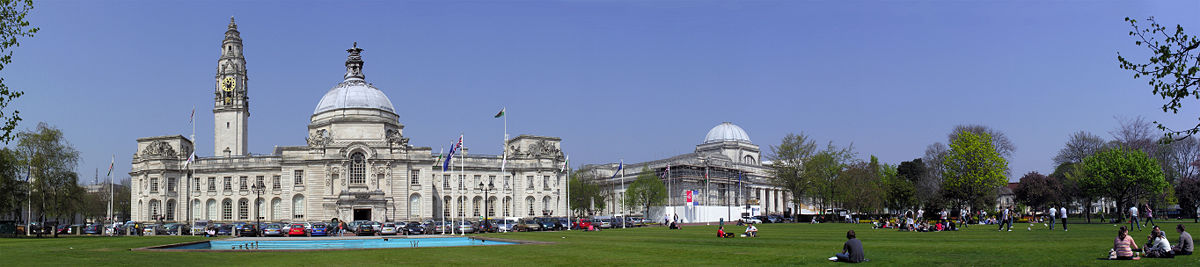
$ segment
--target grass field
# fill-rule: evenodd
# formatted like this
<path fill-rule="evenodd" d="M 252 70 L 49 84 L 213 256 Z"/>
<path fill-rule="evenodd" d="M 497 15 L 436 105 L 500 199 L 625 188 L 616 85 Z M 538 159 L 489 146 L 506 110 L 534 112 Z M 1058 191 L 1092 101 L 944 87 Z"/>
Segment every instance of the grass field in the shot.
<path fill-rule="evenodd" d="M 965 231 L 951 232 L 919 233 L 872 229 L 866 224 L 764 224 L 759 226 L 761 238 L 715 239 L 715 226 L 691 226 L 679 231 L 658 227 L 607 230 L 602 232 L 546 232 L 485 234 L 491 237 L 554 242 L 554 244 L 338 251 L 285 252 L 184 252 L 128 251 L 133 248 L 206 239 L 201 237 L 97 237 L 0 239 L 0 265 L 9 266 L 191 266 L 237 265 L 242 266 L 348 266 L 371 265 L 486 265 L 490 266 L 591 265 L 655 265 L 660 266 L 699 265 L 749 266 L 790 265 L 834 265 L 827 258 L 840 251 L 846 230 L 854 229 L 864 244 L 866 255 L 872 261 L 864 265 L 949 266 L 1091 266 L 1131 265 L 1200 266 L 1200 256 L 1184 256 L 1173 259 L 1145 259 L 1133 262 L 1100 260 L 1111 246 L 1117 228 L 1110 224 L 1070 225 L 1070 232 L 1046 230 L 1040 223 L 1031 231 L 1026 230 L 1029 224 L 1014 225 L 1014 232 L 997 232 L 994 226 L 973 226 Z M 1176 222 L 1162 222 L 1172 243 L 1178 238 L 1173 229 Z M 1131 233 L 1140 244 L 1144 241 L 1149 230 Z M 1200 232 L 1200 225 L 1186 221 L 1189 232 Z"/>

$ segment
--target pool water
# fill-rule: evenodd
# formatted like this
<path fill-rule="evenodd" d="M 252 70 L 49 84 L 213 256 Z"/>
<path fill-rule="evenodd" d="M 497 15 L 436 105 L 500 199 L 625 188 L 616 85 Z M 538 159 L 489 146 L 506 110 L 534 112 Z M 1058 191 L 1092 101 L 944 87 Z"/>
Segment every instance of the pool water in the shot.
<path fill-rule="evenodd" d="M 372 239 L 288 240 L 254 241 L 225 241 L 217 240 L 186 245 L 160 248 L 167 249 L 216 250 L 304 250 L 327 249 L 393 248 L 432 247 L 443 247 L 517 244 L 512 242 L 492 241 L 487 241 L 463 237 L 449 237 L 447 238 L 406 238 Z"/>

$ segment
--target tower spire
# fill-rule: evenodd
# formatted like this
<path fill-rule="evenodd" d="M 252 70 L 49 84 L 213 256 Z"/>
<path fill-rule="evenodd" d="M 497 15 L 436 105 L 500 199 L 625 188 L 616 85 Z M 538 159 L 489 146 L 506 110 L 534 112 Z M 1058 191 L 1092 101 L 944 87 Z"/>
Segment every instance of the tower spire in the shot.
<path fill-rule="evenodd" d="M 236 24 L 233 16 L 231 16 L 229 26 L 228 24 L 228 29 L 231 30 L 237 30 L 237 26 Z"/>

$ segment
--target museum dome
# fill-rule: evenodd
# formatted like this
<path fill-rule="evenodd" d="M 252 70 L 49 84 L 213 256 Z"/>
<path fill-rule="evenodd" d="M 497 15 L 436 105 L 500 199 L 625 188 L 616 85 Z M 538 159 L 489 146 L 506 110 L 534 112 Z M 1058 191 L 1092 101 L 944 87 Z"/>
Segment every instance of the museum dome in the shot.
<path fill-rule="evenodd" d="M 751 143 L 747 133 L 740 127 L 730 122 L 724 122 L 714 127 L 708 132 L 704 141 L 705 144 L 710 143 L 715 143 L 727 141 L 737 141 Z"/>
<path fill-rule="evenodd" d="M 380 90 L 371 84 L 366 82 L 362 70 L 363 62 L 360 55 L 363 49 L 357 47 L 355 42 L 354 47 L 346 51 L 350 53 L 346 62 L 347 72 L 344 76 L 344 81 L 328 91 L 322 98 L 314 110 L 315 115 L 323 112 L 342 109 L 374 109 L 383 110 L 395 114 L 394 106 L 388 97 Z"/>

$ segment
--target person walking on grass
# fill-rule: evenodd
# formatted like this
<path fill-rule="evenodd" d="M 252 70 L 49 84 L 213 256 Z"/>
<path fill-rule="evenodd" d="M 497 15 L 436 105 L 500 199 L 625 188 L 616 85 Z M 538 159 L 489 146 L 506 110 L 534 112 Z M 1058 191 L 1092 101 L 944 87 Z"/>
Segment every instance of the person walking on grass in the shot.
<path fill-rule="evenodd" d="M 1153 219 L 1153 212 L 1151 208 L 1147 203 L 1144 207 L 1145 207 L 1145 218 L 1146 218 L 1143 226 L 1149 227 L 1153 222 L 1153 226 L 1157 226 Z"/>
<path fill-rule="evenodd" d="M 1049 230 L 1053 230 L 1055 221 L 1056 218 L 1057 220 L 1057 211 L 1055 207 L 1051 206 L 1048 211 L 1048 213 L 1049 221 L 1048 219 Z"/>
<path fill-rule="evenodd" d="M 1064 231 L 1068 231 L 1067 227 L 1068 223 L 1067 222 L 1068 218 L 1068 214 L 1067 210 L 1065 206 L 1064 206 L 1060 208 L 1060 210 L 1059 214 L 1061 218 L 1061 225 Z"/>
<path fill-rule="evenodd" d="M 1006 208 L 1002 208 L 998 213 L 999 213 L 998 219 L 1001 220 L 997 223 L 999 223 L 998 231 L 1003 231 L 1005 223 L 1004 223 L 1007 219 L 1008 212 Z"/>
<path fill-rule="evenodd" d="M 1138 218 L 1138 210 L 1137 205 L 1134 205 L 1130 207 L 1128 211 L 1131 217 L 1130 220 L 1131 225 L 1129 229 L 1132 230 L 1136 225 L 1136 227 L 1139 231 L 1141 230 L 1141 226 L 1140 222 Z"/>

